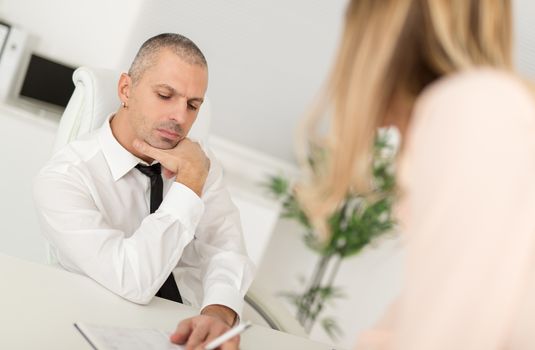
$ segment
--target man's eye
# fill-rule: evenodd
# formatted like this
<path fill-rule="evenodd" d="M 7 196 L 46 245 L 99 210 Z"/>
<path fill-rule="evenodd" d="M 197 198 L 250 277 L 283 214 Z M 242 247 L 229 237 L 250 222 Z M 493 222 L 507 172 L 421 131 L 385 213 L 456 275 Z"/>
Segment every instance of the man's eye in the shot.
<path fill-rule="evenodd" d="M 159 98 L 164 99 L 162 100 L 167 100 L 171 97 L 168 95 L 166 95 L 158 93 Z"/>
<path fill-rule="evenodd" d="M 194 111 L 198 109 L 198 107 L 194 105 L 190 104 L 188 104 L 188 108 L 191 110 L 195 110 Z"/>

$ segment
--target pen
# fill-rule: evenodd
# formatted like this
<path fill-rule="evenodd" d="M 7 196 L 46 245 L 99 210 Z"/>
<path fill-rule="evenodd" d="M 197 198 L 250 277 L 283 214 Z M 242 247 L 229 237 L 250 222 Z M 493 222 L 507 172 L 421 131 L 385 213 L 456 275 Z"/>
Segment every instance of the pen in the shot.
<path fill-rule="evenodd" d="M 229 330 L 213 340 L 209 343 L 206 345 L 205 350 L 214 350 L 228 340 L 239 334 L 243 332 L 247 329 L 252 325 L 251 322 L 247 321 L 247 322 L 241 324 Z"/>

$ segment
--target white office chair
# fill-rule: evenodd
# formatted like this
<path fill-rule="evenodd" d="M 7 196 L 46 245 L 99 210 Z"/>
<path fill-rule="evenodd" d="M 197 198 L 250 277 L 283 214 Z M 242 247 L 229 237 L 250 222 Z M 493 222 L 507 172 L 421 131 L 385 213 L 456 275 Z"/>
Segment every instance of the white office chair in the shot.
<path fill-rule="evenodd" d="M 117 92 L 117 88 L 120 72 L 106 69 L 82 67 L 74 71 L 73 78 L 75 89 L 64 112 L 60 122 L 54 147 L 54 152 L 79 137 L 100 127 L 108 115 L 119 108 L 120 102 Z M 277 330 L 305 337 L 307 336 L 303 328 L 275 298 L 264 293 L 262 289 L 253 283 L 245 298 L 246 303 L 242 317 L 260 325 L 264 325 Z M 197 140 L 206 142 L 208 138 L 210 122 L 210 105 L 206 99 L 190 132 L 189 136 Z M 56 263 L 55 256 L 48 245 L 49 263 Z"/>

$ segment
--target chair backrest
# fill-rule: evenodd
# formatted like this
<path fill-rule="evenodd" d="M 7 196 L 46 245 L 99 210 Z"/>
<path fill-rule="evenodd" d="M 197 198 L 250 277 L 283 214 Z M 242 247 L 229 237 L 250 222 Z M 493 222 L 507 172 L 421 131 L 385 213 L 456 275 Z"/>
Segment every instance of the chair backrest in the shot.
<path fill-rule="evenodd" d="M 121 72 L 116 70 L 88 67 L 80 67 L 73 73 L 73 80 L 75 87 L 74 91 L 62 116 L 58 130 L 54 147 L 55 152 L 70 142 L 87 133 L 100 127 L 108 115 L 118 109 L 120 105 L 117 89 L 119 79 Z M 207 141 L 210 125 L 210 105 L 208 99 L 205 99 L 196 121 L 189 134 L 190 137 L 198 141 Z"/>

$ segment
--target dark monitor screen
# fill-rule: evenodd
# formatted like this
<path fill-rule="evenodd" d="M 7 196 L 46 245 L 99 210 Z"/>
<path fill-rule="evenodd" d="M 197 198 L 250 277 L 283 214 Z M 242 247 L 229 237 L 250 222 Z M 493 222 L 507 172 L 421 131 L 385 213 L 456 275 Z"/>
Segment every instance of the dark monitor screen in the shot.
<path fill-rule="evenodd" d="M 32 55 L 30 61 L 23 83 L 20 93 L 20 95 L 64 107 L 66 106 L 74 90 L 74 85 L 72 79 L 74 68 L 52 61 L 37 55 Z"/>

